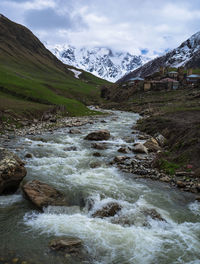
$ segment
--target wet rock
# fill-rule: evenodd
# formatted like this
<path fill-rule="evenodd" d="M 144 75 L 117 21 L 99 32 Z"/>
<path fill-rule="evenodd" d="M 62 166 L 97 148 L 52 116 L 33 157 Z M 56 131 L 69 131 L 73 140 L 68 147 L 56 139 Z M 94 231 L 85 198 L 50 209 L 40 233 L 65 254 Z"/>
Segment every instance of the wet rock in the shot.
<path fill-rule="evenodd" d="M 99 162 L 91 162 L 90 164 L 90 168 L 97 168 L 101 166 L 101 163 Z"/>
<path fill-rule="evenodd" d="M 200 196 L 196 196 L 195 200 L 199 202 L 200 202 Z"/>
<path fill-rule="evenodd" d="M 67 202 L 61 193 L 54 188 L 45 183 L 41 182 L 37 180 L 33 180 L 28 182 L 22 186 L 22 189 L 24 193 L 26 198 L 29 200 L 40 209 L 49 205 L 54 205 L 61 206 L 69 204 Z"/>
<path fill-rule="evenodd" d="M 135 158 L 139 160 L 145 160 L 147 158 L 145 156 L 141 154 L 137 154 L 136 156 L 135 154 Z"/>
<path fill-rule="evenodd" d="M 150 136 L 148 135 L 138 135 L 138 139 L 141 140 L 148 140 Z"/>
<path fill-rule="evenodd" d="M 147 149 L 143 144 L 139 143 L 138 143 L 134 145 L 133 151 L 137 153 L 143 153 L 148 154 L 148 150 Z"/>
<path fill-rule="evenodd" d="M 93 217 L 97 217 L 101 218 L 114 216 L 115 215 L 122 209 L 121 205 L 118 205 L 120 204 L 113 202 L 111 202 L 109 203 L 103 207 L 92 214 Z"/>
<path fill-rule="evenodd" d="M 144 209 L 143 211 L 142 209 L 142 213 L 147 217 L 150 216 L 151 218 L 155 220 L 162 221 L 166 222 L 167 221 L 163 218 L 162 217 L 155 209 Z"/>
<path fill-rule="evenodd" d="M 73 146 L 69 146 L 71 147 L 67 147 L 62 150 L 66 151 L 76 151 L 77 149 L 77 147 Z"/>
<path fill-rule="evenodd" d="M 125 142 L 130 143 L 134 143 L 135 142 L 135 138 L 131 137 L 126 137 L 128 138 L 124 138 Z"/>
<path fill-rule="evenodd" d="M 78 129 L 70 129 L 69 132 L 71 134 L 80 134 L 82 132 Z"/>
<path fill-rule="evenodd" d="M 162 135 L 158 133 L 159 134 L 155 134 L 154 136 L 159 145 L 162 147 L 164 146 L 166 142 L 166 138 Z"/>
<path fill-rule="evenodd" d="M 32 158 L 33 157 L 32 154 L 28 153 L 25 155 L 25 158 Z"/>
<path fill-rule="evenodd" d="M 95 131 L 89 134 L 84 138 L 87 140 L 96 140 L 98 141 L 103 140 L 108 140 L 110 137 L 110 132 L 107 130 L 97 130 L 99 131 Z"/>
<path fill-rule="evenodd" d="M 182 181 L 178 181 L 176 182 L 177 186 L 177 187 L 182 188 L 186 187 L 186 183 Z"/>
<path fill-rule="evenodd" d="M 144 143 L 144 145 L 148 150 L 150 152 L 156 152 L 160 150 L 161 150 L 160 146 L 159 146 L 157 141 L 153 138 L 150 139 Z"/>
<path fill-rule="evenodd" d="M 111 221 L 113 224 L 117 224 L 125 227 L 133 226 L 134 224 L 134 219 L 130 219 L 129 217 L 123 216 L 118 216 L 120 217 L 116 217 L 111 220 Z"/>
<path fill-rule="evenodd" d="M 122 147 L 118 149 L 118 152 L 126 154 L 131 152 L 130 151 L 129 148 L 125 147 Z"/>
<path fill-rule="evenodd" d="M 101 154 L 99 152 L 95 152 L 94 151 L 93 156 L 97 157 L 101 157 Z"/>
<path fill-rule="evenodd" d="M 108 123 L 104 120 L 102 120 L 101 123 Z"/>
<path fill-rule="evenodd" d="M 129 158 L 125 156 L 116 156 L 113 161 L 116 163 L 120 163 L 126 160 L 127 159 Z"/>
<path fill-rule="evenodd" d="M 62 237 L 64 238 L 57 238 L 50 241 L 49 246 L 52 250 L 59 251 L 64 251 L 68 253 L 76 253 L 81 250 L 82 245 L 82 241 L 80 239 L 76 238 L 66 237 Z"/>
<path fill-rule="evenodd" d="M 19 185 L 22 180 L 26 175 L 27 172 L 23 162 L 22 161 L 18 156 L 11 152 L 3 148 L 0 148 L 0 194 L 5 193 L 13 193 L 18 189 Z"/>
<path fill-rule="evenodd" d="M 107 145 L 104 143 L 93 143 L 92 145 L 92 149 L 93 148 L 100 150 L 103 150 L 107 149 Z"/>

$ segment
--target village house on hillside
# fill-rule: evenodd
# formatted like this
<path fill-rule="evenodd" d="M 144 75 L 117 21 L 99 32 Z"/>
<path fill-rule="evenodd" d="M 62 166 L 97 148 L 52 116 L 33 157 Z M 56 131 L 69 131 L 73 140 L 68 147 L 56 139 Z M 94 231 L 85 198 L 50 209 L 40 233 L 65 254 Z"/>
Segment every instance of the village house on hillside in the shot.
<path fill-rule="evenodd" d="M 140 87 L 145 91 L 154 90 L 175 90 L 184 87 L 189 87 L 199 83 L 200 85 L 200 75 L 196 74 L 192 74 L 193 70 L 194 69 L 188 69 L 186 74 L 186 70 L 182 67 L 181 67 L 176 70 L 171 71 L 167 68 L 161 67 L 159 71 L 154 73 L 151 75 L 147 76 L 146 75 L 145 80 L 138 76 L 134 78 L 132 78 L 128 81 L 129 85 L 134 85 L 138 87 L 140 83 Z"/>

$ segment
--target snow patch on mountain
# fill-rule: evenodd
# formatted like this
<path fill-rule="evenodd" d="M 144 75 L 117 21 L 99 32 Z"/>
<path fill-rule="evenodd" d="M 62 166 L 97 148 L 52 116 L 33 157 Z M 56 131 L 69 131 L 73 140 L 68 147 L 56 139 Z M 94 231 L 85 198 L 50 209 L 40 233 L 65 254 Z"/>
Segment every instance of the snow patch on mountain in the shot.
<path fill-rule="evenodd" d="M 105 47 L 85 48 L 78 48 L 68 45 L 61 45 L 51 46 L 46 43 L 46 47 L 60 60 L 64 63 L 75 67 L 91 73 L 101 78 L 105 79 L 109 81 L 114 82 L 126 74 L 138 68 L 148 61 L 151 59 L 145 56 L 141 55 L 137 56 L 138 55 L 133 55 L 127 52 L 117 52 Z"/>
<path fill-rule="evenodd" d="M 72 71 L 74 74 L 75 78 L 79 79 L 79 75 L 83 72 L 72 69 L 68 68 L 68 70 Z"/>
<path fill-rule="evenodd" d="M 152 74 L 157 71 L 159 71 L 160 67 L 166 67 L 177 68 L 182 66 L 188 68 L 199 68 L 200 66 L 200 32 L 197 32 L 197 33 L 193 35 L 188 39 L 182 43 L 179 47 L 174 49 L 159 57 L 148 62 L 142 66 L 126 75 L 118 81 L 123 82 L 128 80 L 130 78 L 138 76 L 145 77 Z"/>

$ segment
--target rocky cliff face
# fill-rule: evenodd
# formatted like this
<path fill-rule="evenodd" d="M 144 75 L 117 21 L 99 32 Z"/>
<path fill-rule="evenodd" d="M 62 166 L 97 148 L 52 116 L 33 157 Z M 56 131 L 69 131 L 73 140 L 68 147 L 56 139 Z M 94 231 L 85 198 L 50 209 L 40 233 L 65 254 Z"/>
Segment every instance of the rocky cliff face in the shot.
<path fill-rule="evenodd" d="M 112 82 L 114 82 L 126 74 L 141 66 L 150 59 L 146 57 L 141 55 L 139 56 L 133 55 L 127 52 L 115 52 L 108 48 L 99 47 L 93 48 L 76 48 L 69 45 L 57 45 L 54 47 L 52 47 L 47 44 L 46 47 L 64 63 L 82 69 L 91 73 L 97 76 Z"/>
<path fill-rule="evenodd" d="M 173 67 L 177 68 L 181 66 L 185 66 L 187 68 L 195 68 L 200 67 L 200 32 L 199 32 L 195 34 L 190 38 L 184 42 L 177 48 L 169 52 L 164 55 L 153 60 L 148 62 L 141 67 L 137 69 L 120 79 L 119 82 L 121 82 L 126 81 L 132 77 L 139 76 L 144 77 L 153 73 L 159 70 L 160 67 Z"/>

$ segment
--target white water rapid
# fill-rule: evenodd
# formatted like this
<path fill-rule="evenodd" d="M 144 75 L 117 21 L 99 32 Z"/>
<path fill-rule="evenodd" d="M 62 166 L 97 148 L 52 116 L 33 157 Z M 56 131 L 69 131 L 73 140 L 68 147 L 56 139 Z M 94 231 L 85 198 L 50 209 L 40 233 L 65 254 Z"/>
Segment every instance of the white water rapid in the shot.
<path fill-rule="evenodd" d="M 48 243 L 54 236 L 69 236 L 81 238 L 91 258 L 91 263 L 98 264 L 200 264 L 200 203 L 195 202 L 192 194 L 181 192 L 172 188 L 165 184 L 142 179 L 135 179 L 133 175 L 122 173 L 115 167 L 108 164 L 118 154 L 117 150 L 123 145 L 131 146 L 127 142 L 127 138 L 134 138 L 137 142 L 137 134 L 131 134 L 131 129 L 139 117 L 137 114 L 115 111 L 111 116 L 99 118 L 93 123 L 79 128 L 82 134 L 69 134 L 69 128 L 61 129 L 54 132 L 36 136 L 28 136 L 24 138 L 19 138 L 13 143 L 11 148 L 18 149 L 17 155 L 23 158 L 26 153 L 31 153 L 34 158 L 26 160 L 28 173 L 26 180 L 38 179 L 53 186 L 71 199 L 71 207 L 48 206 L 43 212 L 39 212 L 32 207 L 29 202 L 24 199 L 20 193 L 13 195 L 0 197 L 0 230 L 1 240 L 0 253 L 4 250 L 14 250 L 26 258 L 31 259 L 38 263 L 74 263 L 62 261 L 58 262 L 57 258 L 48 251 Z M 106 141 L 107 149 L 98 151 L 102 156 L 94 158 L 93 153 L 97 151 L 91 147 L 91 143 L 83 138 L 90 132 L 99 129 L 108 129 L 112 136 L 110 140 Z M 122 209 L 117 215 L 101 219 L 92 217 L 92 213 L 101 208 L 110 201 L 120 204 Z M 167 221 L 159 221 L 143 214 L 146 209 L 154 209 Z M 100 167 L 90 168 L 91 163 L 99 161 Z M 76 150 L 66 151 L 67 147 L 76 147 Z M 92 210 L 88 210 L 91 200 L 94 204 Z M 124 155 L 133 156 L 133 153 Z"/>

